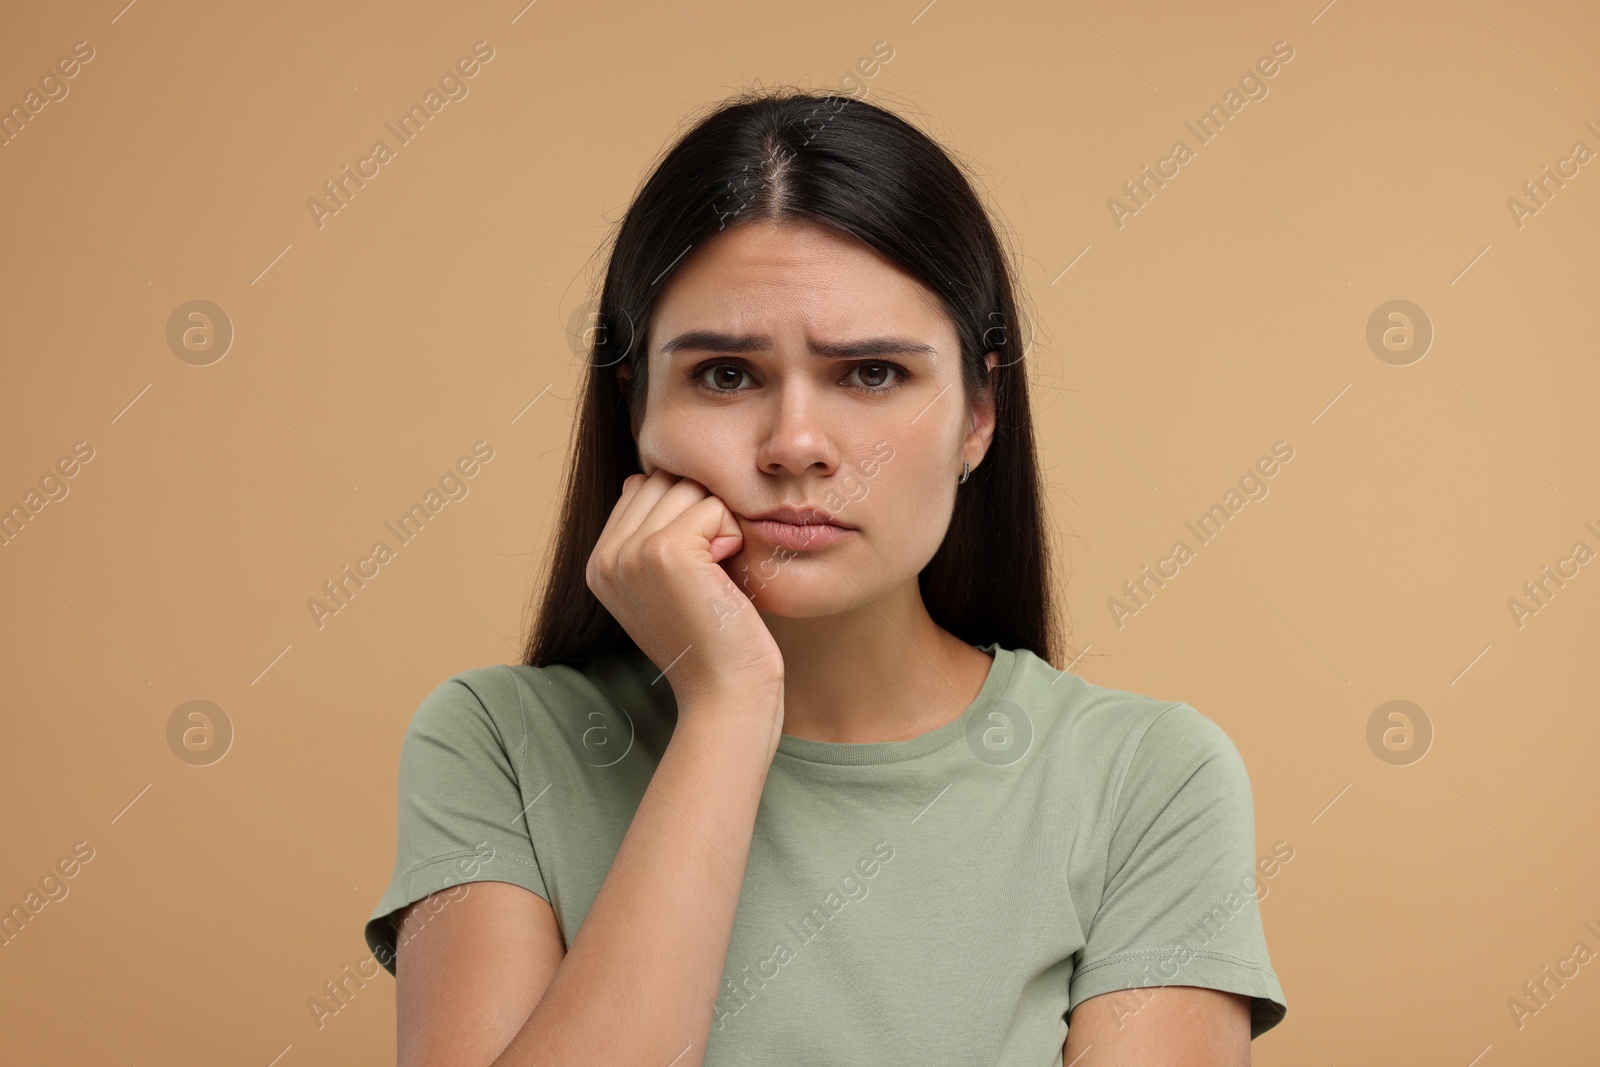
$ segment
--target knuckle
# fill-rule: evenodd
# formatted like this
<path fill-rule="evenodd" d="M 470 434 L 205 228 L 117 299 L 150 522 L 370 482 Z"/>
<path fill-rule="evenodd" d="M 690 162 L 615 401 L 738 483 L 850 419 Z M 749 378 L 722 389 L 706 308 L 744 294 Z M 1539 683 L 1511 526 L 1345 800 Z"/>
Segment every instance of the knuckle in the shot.
<path fill-rule="evenodd" d="M 668 563 L 672 555 L 672 550 L 669 538 L 663 535 L 663 531 L 655 531 L 644 538 L 640 547 L 641 555 L 653 565 L 659 567 Z"/>
<path fill-rule="evenodd" d="M 585 568 L 585 580 L 590 590 L 598 593 L 605 584 L 609 576 L 615 573 L 616 568 L 612 553 L 598 548 L 590 555 Z"/>

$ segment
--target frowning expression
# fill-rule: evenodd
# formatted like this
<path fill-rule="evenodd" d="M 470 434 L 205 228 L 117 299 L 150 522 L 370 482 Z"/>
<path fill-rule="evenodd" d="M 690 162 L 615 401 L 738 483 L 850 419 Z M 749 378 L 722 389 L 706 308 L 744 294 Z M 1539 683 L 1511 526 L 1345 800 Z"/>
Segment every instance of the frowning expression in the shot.
<path fill-rule="evenodd" d="M 659 467 L 699 482 L 726 504 L 737 518 L 746 544 L 722 566 L 763 612 L 796 617 L 827 615 L 856 608 L 915 578 L 938 549 L 949 523 L 964 458 L 976 468 L 993 433 L 992 403 L 970 403 L 961 380 L 960 350 L 954 324 L 936 295 L 913 276 L 854 238 L 814 222 L 757 220 L 723 231 L 695 250 L 668 280 L 649 325 L 649 396 L 633 429 L 646 474 Z M 801 508 L 800 524 L 758 521 L 758 516 L 783 507 Z"/>

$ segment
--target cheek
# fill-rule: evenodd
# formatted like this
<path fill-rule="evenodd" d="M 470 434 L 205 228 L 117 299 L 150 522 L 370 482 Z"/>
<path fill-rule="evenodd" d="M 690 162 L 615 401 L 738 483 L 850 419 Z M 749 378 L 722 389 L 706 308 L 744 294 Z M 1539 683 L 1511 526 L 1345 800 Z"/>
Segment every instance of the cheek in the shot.
<path fill-rule="evenodd" d="M 944 450 L 922 444 L 897 444 L 891 458 L 878 464 L 876 473 L 870 474 L 857 470 L 840 476 L 840 495 L 853 498 L 848 509 L 855 509 L 880 529 L 898 531 L 907 543 L 921 544 L 931 539 L 936 545 L 941 540 L 953 506 L 956 475 L 945 478 Z"/>
<path fill-rule="evenodd" d="M 646 417 L 641 424 L 637 440 L 641 463 L 647 475 L 659 468 L 673 474 L 692 478 L 712 488 L 725 479 L 740 451 L 714 426 L 697 427 L 675 413 L 664 418 Z"/>
<path fill-rule="evenodd" d="M 637 445 L 644 472 L 650 474 L 660 467 L 675 472 L 682 472 L 682 461 L 685 456 L 685 444 L 673 424 L 679 420 L 664 420 L 651 414 L 642 420 L 637 437 Z"/>

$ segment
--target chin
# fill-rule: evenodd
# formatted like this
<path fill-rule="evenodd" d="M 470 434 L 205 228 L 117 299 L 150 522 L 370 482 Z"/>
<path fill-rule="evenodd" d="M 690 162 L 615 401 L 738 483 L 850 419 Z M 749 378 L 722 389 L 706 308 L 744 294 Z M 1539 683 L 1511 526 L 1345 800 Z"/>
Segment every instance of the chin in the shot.
<path fill-rule="evenodd" d="M 855 580 L 855 587 L 839 578 L 833 566 L 823 564 L 820 560 L 803 563 L 798 559 L 782 565 L 773 575 L 772 564 L 759 568 L 756 563 L 744 563 L 742 552 L 723 562 L 724 568 L 733 582 L 750 597 L 752 604 L 760 614 L 790 618 L 813 618 L 839 614 L 863 606 L 860 591 L 869 595 L 878 583 Z"/>

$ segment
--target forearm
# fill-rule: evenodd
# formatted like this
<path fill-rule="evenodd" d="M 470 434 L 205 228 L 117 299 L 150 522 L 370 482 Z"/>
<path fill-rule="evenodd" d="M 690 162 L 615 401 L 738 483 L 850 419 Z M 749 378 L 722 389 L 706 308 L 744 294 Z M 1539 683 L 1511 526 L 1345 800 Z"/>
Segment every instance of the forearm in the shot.
<path fill-rule="evenodd" d="M 698 1067 L 702 1059 L 738 903 L 756 812 L 781 726 L 781 708 L 773 719 L 769 708 L 752 707 L 680 708 L 679 722 L 593 904 L 550 985 L 527 1021 L 492 1067 L 547 1067 L 598 1064 Z"/>

